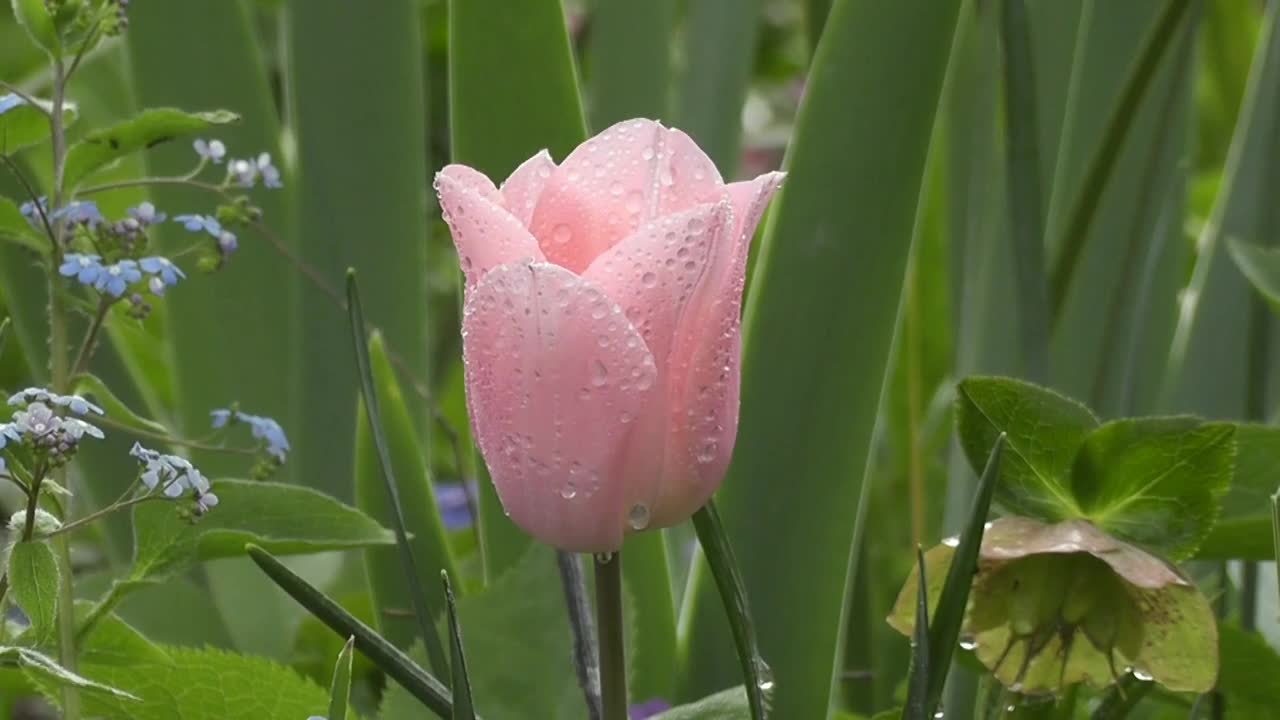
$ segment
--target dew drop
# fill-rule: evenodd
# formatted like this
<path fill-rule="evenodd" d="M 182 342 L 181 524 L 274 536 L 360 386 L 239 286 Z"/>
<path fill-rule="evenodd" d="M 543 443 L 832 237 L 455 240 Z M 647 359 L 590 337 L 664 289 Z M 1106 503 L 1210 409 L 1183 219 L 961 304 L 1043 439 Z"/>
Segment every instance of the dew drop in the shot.
<path fill-rule="evenodd" d="M 577 494 L 577 488 L 573 482 L 568 482 L 561 488 L 560 493 L 561 497 L 567 500 L 573 499 Z"/>
<path fill-rule="evenodd" d="M 761 691 L 768 692 L 773 690 L 775 683 L 773 671 L 763 658 L 756 656 L 752 662 L 757 678 L 757 686 Z"/>
<path fill-rule="evenodd" d="M 614 553 L 611 552 L 595 553 L 595 561 L 600 564 L 607 564 L 613 561 Z"/>
<path fill-rule="evenodd" d="M 960 540 L 958 536 L 950 536 L 952 537 L 945 538 L 942 542 L 943 545 L 953 548 L 958 547 Z"/>
<path fill-rule="evenodd" d="M 644 160 L 648 161 L 653 159 L 654 155 L 654 150 L 650 147 L 644 147 L 641 152 L 641 156 Z"/>
<path fill-rule="evenodd" d="M 1154 680 L 1153 676 L 1149 673 L 1143 670 L 1134 667 L 1131 671 L 1134 678 L 1139 681 L 1146 682 L 1150 682 Z"/>
<path fill-rule="evenodd" d="M 620 414 L 619 419 L 622 424 L 627 424 L 631 422 L 634 418 L 629 412 L 624 411 Z"/>
<path fill-rule="evenodd" d="M 642 503 L 637 503 L 630 508 L 628 515 L 628 522 L 631 528 L 638 531 L 648 527 L 650 520 L 650 512 L 648 507 Z"/>
<path fill-rule="evenodd" d="M 604 363 L 597 358 L 592 364 L 591 381 L 595 387 L 602 387 L 608 383 L 608 370 Z"/>
<path fill-rule="evenodd" d="M 642 283 L 645 287 L 652 288 L 657 284 L 657 276 L 654 272 L 650 271 L 644 273 L 641 278 Z"/>
<path fill-rule="evenodd" d="M 552 238 L 556 243 L 563 244 L 567 243 L 572 238 L 572 229 L 566 224 L 559 224 L 552 229 Z"/>
<path fill-rule="evenodd" d="M 653 377 L 649 374 L 644 374 L 636 380 L 636 388 L 641 391 L 645 391 L 651 388 L 653 384 Z"/>
<path fill-rule="evenodd" d="M 623 185 L 619 182 L 615 182 L 611 184 L 610 190 L 610 194 L 615 197 L 619 197 L 623 195 L 624 189 Z"/>
<path fill-rule="evenodd" d="M 714 439 L 709 439 L 702 447 L 699 451 L 697 457 L 698 462 L 705 464 L 713 462 L 717 456 L 718 442 Z"/>
<path fill-rule="evenodd" d="M 689 259 L 691 260 L 686 260 L 683 266 L 685 270 L 689 271 L 693 271 L 697 266 L 696 261 Z"/>
<path fill-rule="evenodd" d="M 959 643 L 959 647 L 964 650 L 971 651 L 975 650 L 978 646 L 976 639 L 971 636 L 965 636 L 960 638 Z"/>

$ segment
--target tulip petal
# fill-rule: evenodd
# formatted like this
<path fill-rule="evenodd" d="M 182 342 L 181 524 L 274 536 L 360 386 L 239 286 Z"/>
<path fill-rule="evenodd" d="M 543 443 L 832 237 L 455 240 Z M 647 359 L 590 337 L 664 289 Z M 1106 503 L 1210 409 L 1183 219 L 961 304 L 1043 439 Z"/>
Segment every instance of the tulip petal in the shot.
<path fill-rule="evenodd" d="M 537 242 L 521 222 L 501 205 L 501 195 L 487 178 L 465 166 L 451 165 L 437 175 L 435 185 L 444 218 L 448 224 L 469 287 L 473 287 L 493 267 L 520 260 L 542 261 L 543 256 Z"/>
<path fill-rule="evenodd" d="M 530 224 L 537 201 L 556 166 L 548 151 L 544 149 L 517 167 L 500 187 L 506 206 L 527 228 Z"/>
<path fill-rule="evenodd" d="M 694 301 L 702 314 L 679 325 L 674 347 L 688 355 L 671 357 L 672 376 L 668 390 L 672 415 L 680 420 L 670 423 L 664 477 L 685 478 L 685 482 L 663 484 L 661 497 L 656 501 L 654 522 L 663 525 L 679 522 L 707 502 L 723 478 L 732 455 L 738 423 L 741 362 L 741 307 L 750 242 L 765 209 L 784 178 L 784 173 L 770 173 L 747 182 L 725 186 L 734 208 L 734 236 L 726 239 L 733 247 L 723 266 L 724 274 L 705 286 L 715 297 Z"/>
<path fill-rule="evenodd" d="M 719 199 L 722 181 L 714 165 L 687 135 L 650 120 L 631 120 L 616 124 L 575 149 L 549 177 L 536 205 L 530 226 L 548 260 L 576 272 L 583 272 L 597 257 L 651 219 Z"/>
<path fill-rule="evenodd" d="M 556 265 L 535 262 L 507 264 L 491 270 L 468 295 L 463 321 L 464 351 L 469 408 L 476 436 L 504 506 L 514 522 L 536 538 L 563 549 L 585 552 L 607 552 L 619 549 L 626 524 L 626 508 L 619 460 L 632 428 L 631 420 L 640 415 L 652 397 L 657 372 L 652 355 L 622 310 L 592 283 Z"/>

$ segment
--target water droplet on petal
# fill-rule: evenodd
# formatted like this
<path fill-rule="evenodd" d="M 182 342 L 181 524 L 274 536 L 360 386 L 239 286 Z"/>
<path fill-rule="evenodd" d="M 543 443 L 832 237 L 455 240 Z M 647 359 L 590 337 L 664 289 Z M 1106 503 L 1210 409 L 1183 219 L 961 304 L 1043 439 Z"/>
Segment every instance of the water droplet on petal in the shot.
<path fill-rule="evenodd" d="M 572 229 L 566 224 L 559 224 L 554 227 L 552 231 L 552 238 L 556 243 L 563 244 L 568 242 L 572 236 Z"/>
<path fill-rule="evenodd" d="M 561 488 L 560 493 L 561 497 L 567 500 L 573 499 L 577 494 L 577 488 L 573 482 L 568 482 Z"/>
<path fill-rule="evenodd" d="M 648 161 L 653 159 L 654 155 L 654 151 L 652 147 L 644 147 L 641 152 L 641 156 L 644 160 Z"/>
<path fill-rule="evenodd" d="M 597 358 L 592 364 L 591 381 L 594 386 L 601 387 L 608 383 L 608 370 L 604 363 Z"/>
<path fill-rule="evenodd" d="M 642 284 L 646 287 L 653 288 L 657 283 L 657 276 L 653 271 L 643 273 L 641 278 Z"/>
<path fill-rule="evenodd" d="M 628 514 L 628 522 L 631 528 L 638 531 L 648 527 L 650 520 L 650 512 L 648 507 L 642 503 L 638 503 L 632 506 Z"/>

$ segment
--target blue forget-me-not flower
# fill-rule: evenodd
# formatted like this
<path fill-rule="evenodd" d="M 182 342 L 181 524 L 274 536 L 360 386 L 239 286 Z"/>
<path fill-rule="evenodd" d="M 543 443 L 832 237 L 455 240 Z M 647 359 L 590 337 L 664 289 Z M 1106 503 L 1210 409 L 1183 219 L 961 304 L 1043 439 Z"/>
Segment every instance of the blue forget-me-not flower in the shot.
<path fill-rule="evenodd" d="M 138 263 L 133 260 L 126 259 L 104 267 L 94 283 L 95 289 L 120 298 L 129 286 L 141 280 L 142 274 L 138 267 Z"/>
<path fill-rule="evenodd" d="M 225 427 L 232 421 L 246 424 L 250 426 L 254 437 L 264 442 L 266 446 L 266 452 L 280 463 L 285 462 L 290 445 L 285 433 L 277 421 L 273 419 L 241 412 L 233 409 L 218 409 L 211 412 L 212 426 L 216 430 Z"/>

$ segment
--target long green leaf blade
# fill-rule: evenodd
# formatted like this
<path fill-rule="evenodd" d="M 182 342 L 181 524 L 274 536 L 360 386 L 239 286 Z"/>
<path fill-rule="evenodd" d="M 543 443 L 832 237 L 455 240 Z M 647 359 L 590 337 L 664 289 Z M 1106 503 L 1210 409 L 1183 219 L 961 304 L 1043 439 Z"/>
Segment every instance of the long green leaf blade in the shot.
<path fill-rule="evenodd" d="M 1002 0 L 1002 44 L 1004 52 L 1005 102 L 1007 137 L 1008 188 L 1018 293 L 1017 312 L 1024 359 L 1030 380 L 1042 382 L 1048 379 L 1049 326 L 1048 300 L 1044 269 L 1044 245 L 1038 127 L 1030 28 L 1024 0 Z"/>
<path fill-rule="evenodd" d="M 354 270 L 349 270 L 347 277 L 347 300 L 351 330 L 362 397 L 385 485 L 389 509 L 397 539 L 402 569 L 405 575 L 412 606 L 433 669 L 441 675 L 449 669 L 440 640 L 432 621 L 434 615 L 426 597 L 406 528 L 404 513 L 389 445 L 382 422 L 382 415 L 371 364 L 363 312 Z"/>
<path fill-rule="evenodd" d="M 405 654 L 316 588 L 308 583 L 265 550 L 250 544 L 244 549 L 252 559 L 276 584 L 333 631 L 343 636 L 355 638 L 355 646 L 384 672 L 440 717 L 448 717 L 452 711 L 452 703 L 448 689 Z"/>
<path fill-rule="evenodd" d="M 450 648 L 450 655 L 452 672 L 451 679 L 452 696 L 454 704 L 452 720 L 475 720 L 475 713 L 473 705 L 471 685 L 468 673 L 455 599 L 448 573 L 442 569 L 440 575 L 447 604 L 449 633 L 451 641 Z"/>
<path fill-rule="evenodd" d="M 350 701 L 352 677 L 353 655 L 355 640 L 353 635 L 348 640 L 339 655 L 335 664 L 334 674 L 330 690 L 330 702 L 328 715 L 326 720 L 346 720 L 347 712 Z"/>
<path fill-rule="evenodd" d="M 411 528 L 413 535 L 408 541 L 420 574 L 417 582 L 429 598 L 428 608 L 442 608 L 445 599 L 438 585 L 423 581 L 445 571 L 456 575 L 457 568 L 440 515 L 419 436 L 381 334 L 374 331 L 369 344 L 370 367 L 382 413 L 382 420 L 406 528 Z M 405 651 L 413 646 L 419 629 L 413 617 L 404 617 L 404 610 L 413 606 L 413 580 L 407 577 L 397 550 L 389 548 L 371 548 L 365 551 L 366 571 L 378 629 L 383 636 Z M 385 526 L 394 526 L 393 510 L 382 473 L 378 451 L 363 400 L 357 408 L 355 494 L 356 506 Z"/>
<path fill-rule="evenodd" d="M 334 470 L 353 466 L 351 396 L 332 390 L 333 377 L 349 377 L 354 371 L 342 318 L 342 299 L 338 282 L 347 267 L 354 267 L 365 277 L 378 279 L 362 288 L 369 321 L 381 330 L 402 371 L 420 383 L 429 378 L 428 313 L 428 228 L 427 125 L 419 1 L 383 0 L 375 11 L 343 0 L 288 0 L 284 17 L 287 36 L 290 120 L 297 142 L 295 196 L 300 258 L 318 275 L 323 287 L 309 277 L 300 285 L 299 376 L 301 380 L 297 475 L 340 497 L 350 497 L 349 478 Z M 428 402 L 423 399 L 411 406 L 419 428 L 426 429 Z M 435 570 L 425 574 L 434 590 Z"/>
<path fill-rule="evenodd" d="M 927 685 L 926 719 L 932 717 L 940 702 L 954 651 L 959 639 L 988 516 L 997 482 L 1006 436 L 1002 433 L 998 437 L 991 451 L 973 500 L 967 524 L 960 535 L 929 630 L 931 654 L 929 665 L 932 670 Z M 925 577 L 921 564 L 921 578 Z"/>
<path fill-rule="evenodd" d="M 932 683 L 931 645 L 929 620 L 927 579 L 923 549 L 917 548 L 917 564 L 919 576 L 914 629 L 912 643 L 912 658 L 908 682 L 907 701 L 902 713 L 902 720 L 931 720 L 929 695 L 930 687 Z"/>
<path fill-rule="evenodd" d="M 790 174 L 764 237 L 746 307 L 741 418 L 734 460 L 717 502 L 743 565 L 741 569 L 757 617 L 761 649 L 777 675 L 776 716 L 784 718 L 826 717 L 832 684 L 832 671 L 855 532 L 855 523 L 922 185 L 923 170 L 960 5 L 916 0 L 885 3 L 878 0 L 840 0 L 833 5 L 812 68 L 788 160 Z M 728 629 L 710 601 L 706 576 L 697 572 L 684 615 L 680 698 L 698 697 L 737 682 L 732 667 L 713 661 L 729 644 Z M 822 318 L 821 332 L 796 318 Z M 900 49 L 906 41 L 917 51 L 904 55 Z"/>
<path fill-rule="evenodd" d="M 1103 140 L 1091 157 L 1089 168 L 1079 194 L 1073 204 L 1050 279 L 1051 320 L 1056 320 L 1060 315 L 1095 214 L 1139 105 L 1150 86 L 1160 61 L 1191 6 L 1191 0 L 1168 0 L 1167 4 L 1141 44 L 1141 53 L 1127 74 L 1122 94 L 1110 114 Z"/>
<path fill-rule="evenodd" d="M 497 181 L 541 149 L 547 149 L 560 160 L 587 137 L 572 51 L 561 4 L 558 0 L 530 0 L 514 5 L 504 0 L 451 0 L 449 8 L 449 41 L 450 137 L 453 162 L 469 165 Z M 474 453 L 479 481 L 479 527 L 486 582 L 492 582 L 519 561 L 531 541 L 505 514 L 478 452 Z"/>
<path fill-rule="evenodd" d="M 699 543 L 714 580 L 732 632 L 747 694 L 752 720 L 764 720 L 766 711 L 765 693 L 773 689 L 774 681 L 771 670 L 761 655 L 754 622 L 749 609 L 747 591 L 732 549 L 714 502 L 710 501 L 694 515 L 693 520 Z"/>
<path fill-rule="evenodd" d="M 597 128 L 604 128 L 627 119 L 641 117 L 666 120 L 672 63 L 670 41 L 675 12 L 675 0 L 601 0 L 596 2 L 592 14 L 588 62 L 592 125 Z"/>

